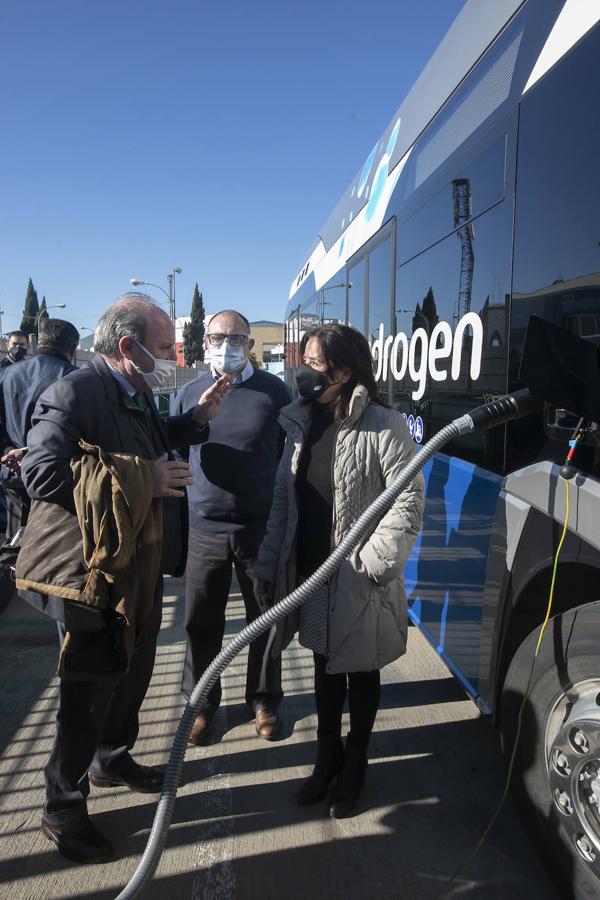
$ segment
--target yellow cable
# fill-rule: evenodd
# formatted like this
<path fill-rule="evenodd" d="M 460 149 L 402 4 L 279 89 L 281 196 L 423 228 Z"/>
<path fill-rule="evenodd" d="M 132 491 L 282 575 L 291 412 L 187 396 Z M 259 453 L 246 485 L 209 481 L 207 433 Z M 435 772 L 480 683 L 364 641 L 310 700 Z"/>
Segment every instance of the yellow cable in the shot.
<path fill-rule="evenodd" d="M 570 513 L 570 482 L 564 478 L 566 493 L 566 503 L 565 520 L 560 540 L 555 555 L 549 596 L 545 618 L 542 625 L 534 654 L 525 692 L 518 714 L 515 738 L 509 762 L 506 780 L 500 800 L 490 820 L 481 835 L 472 851 L 457 867 L 442 888 L 435 896 L 434 900 L 438 900 L 443 896 L 459 874 L 463 871 L 481 849 L 507 798 L 512 778 L 514 764 L 520 738 L 524 708 L 529 697 L 534 670 L 545 629 L 549 620 L 553 603 L 556 578 L 559 558 L 567 532 Z"/>

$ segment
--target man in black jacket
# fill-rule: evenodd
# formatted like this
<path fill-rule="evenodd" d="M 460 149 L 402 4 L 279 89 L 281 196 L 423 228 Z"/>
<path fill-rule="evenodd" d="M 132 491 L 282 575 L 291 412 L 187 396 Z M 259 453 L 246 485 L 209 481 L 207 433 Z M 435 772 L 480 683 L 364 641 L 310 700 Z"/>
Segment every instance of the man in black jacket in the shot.
<path fill-rule="evenodd" d="M 0 461 L 2 465 L 2 486 L 6 499 L 7 517 L 5 538 L 0 549 L 0 612 L 9 605 L 16 591 L 11 569 L 15 563 L 19 546 L 19 531 L 26 523 L 30 507 L 30 501 L 20 476 L 20 465 L 24 452 L 33 411 L 39 397 L 53 382 L 74 370 L 72 361 L 79 339 L 78 331 L 71 323 L 57 319 L 48 319 L 39 334 L 37 355 L 24 359 L 16 351 L 26 352 L 27 338 L 20 332 L 11 333 L 8 344 L 12 362 L 1 370 L 0 391 Z"/>
<path fill-rule="evenodd" d="M 201 442 L 206 438 L 208 421 L 216 415 L 229 380 L 223 377 L 202 394 L 193 410 L 163 421 L 159 416 L 150 391 L 167 381 L 176 366 L 174 327 L 168 316 L 143 294 L 123 297 L 102 316 L 96 328 L 94 344 L 98 354 L 90 363 L 55 383 L 42 395 L 35 412 L 22 467 L 23 480 L 32 500 L 47 501 L 74 512 L 71 459 L 81 453 L 79 443 L 81 439 L 106 451 L 133 454 L 154 462 L 155 480 L 154 496 L 164 498 L 163 572 L 181 573 L 185 565 L 186 547 L 185 487 L 191 480 L 187 464 L 167 458 L 173 448 Z M 130 755 L 138 733 L 138 714 L 151 677 L 161 616 L 162 580 L 156 584 L 153 613 L 142 633 L 138 635 L 128 671 L 115 685 L 98 680 L 74 681 L 61 679 L 55 740 L 46 769 L 46 802 L 41 829 L 65 857 L 86 863 L 110 859 L 113 847 L 87 816 L 89 782 L 99 787 L 124 786 L 143 792 L 160 792 L 164 773 L 155 768 L 137 764 Z M 73 629 L 68 601 L 42 603 L 48 612 L 62 619 L 68 630 Z M 37 512 L 33 506 L 30 523 Z"/>
<path fill-rule="evenodd" d="M 19 330 L 14 330 L 7 335 L 6 342 L 7 356 L 0 361 L 0 371 L 13 365 L 13 364 L 24 360 L 27 354 L 29 343 L 29 338 L 25 333 Z"/>
<path fill-rule="evenodd" d="M 3 485 L 7 498 L 7 524 L 6 539 L 8 543 L 26 522 L 30 504 L 29 499 L 19 476 L 20 464 L 24 454 L 34 409 L 41 394 L 53 383 L 75 369 L 72 363 L 79 338 L 78 330 L 69 322 L 58 319 L 48 319 L 39 334 L 37 354 L 24 360 L 20 365 L 12 365 L 5 371 L 0 387 L 0 445 L 1 463 L 11 471 L 12 477 L 4 480 Z"/>

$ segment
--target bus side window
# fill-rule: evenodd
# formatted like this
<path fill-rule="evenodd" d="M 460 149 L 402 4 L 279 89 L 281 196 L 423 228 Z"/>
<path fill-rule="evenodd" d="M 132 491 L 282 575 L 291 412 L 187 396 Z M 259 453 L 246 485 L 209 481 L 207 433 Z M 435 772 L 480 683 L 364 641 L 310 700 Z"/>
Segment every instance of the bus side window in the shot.
<path fill-rule="evenodd" d="M 387 365 L 392 377 L 393 406 L 423 420 L 425 440 L 450 421 L 494 396 L 502 395 L 506 391 L 508 360 L 507 334 L 509 306 L 511 259 L 512 199 L 507 199 L 475 220 L 469 241 L 465 241 L 459 230 L 399 267 L 396 273 L 396 339 L 387 347 Z M 480 434 L 468 435 L 453 443 L 448 452 L 500 473 L 504 465 L 504 429 L 498 428 Z"/>
<path fill-rule="evenodd" d="M 379 336 L 380 327 L 383 323 L 385 333 L 390 334 L 392 322 L 392 296 L 393 282 L 392 259 L 392 236 L 388 236 L 385 240 L 375 246 L 368 256 L 368 326 L 367 337 L 372 347 Z M 383 398 L 389 401 L 389 369 L 386 377 L 381 366 L 381 375 L 378 381 L 378 388 Z"/>
<path fill-rule="evenodd" d="M 363 256 L 356 264 L 348 267 L 348 280 L 352 285 L 348 295 L 348 325 L 364 333 L 365 329 L 365 260 Z"/>

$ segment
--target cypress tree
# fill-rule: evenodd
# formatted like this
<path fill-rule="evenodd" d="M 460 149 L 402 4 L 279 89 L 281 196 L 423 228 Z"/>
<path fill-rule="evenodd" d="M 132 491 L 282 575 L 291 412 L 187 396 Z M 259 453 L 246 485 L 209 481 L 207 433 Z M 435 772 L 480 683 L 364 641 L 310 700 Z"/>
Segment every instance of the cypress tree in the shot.
<path fill-rule="evenodd" d="M 194 362 L 190 345 L 190 323 L 184 321 L 183 328 L 183 346 L 184 362 L 187 367 L 191 367 Z"/>
<path fill-rule="evenodd" d="M 184 349 L 184 356 L 186 365 L 191 366 L 204 361 L 204 339 L 205 331 L 204 324 L 205 312 L 202 294 L 199 291 L 197 282 L 196 283 L 193 296 L 190 317 L 190 322 L 185 324 L 183 329 Z"/>
<path fill-rule="evenodd" d="M 27 334 L 31 334 L 36 331 L 37 323 L 37 318 L 39 311 L 39 304 L 37 292 L 35 289 L 31 278 L 29 278 L 20 330 Z"/>
<path fill-rule="evenodd" d="M 44 320 L 49 318 L 46 306 L 46 300 L 45 295 L 42 298 L 37 317 L 36 324 L 36 330 L 39 334 L 39 330 L 44 327 Z"/>

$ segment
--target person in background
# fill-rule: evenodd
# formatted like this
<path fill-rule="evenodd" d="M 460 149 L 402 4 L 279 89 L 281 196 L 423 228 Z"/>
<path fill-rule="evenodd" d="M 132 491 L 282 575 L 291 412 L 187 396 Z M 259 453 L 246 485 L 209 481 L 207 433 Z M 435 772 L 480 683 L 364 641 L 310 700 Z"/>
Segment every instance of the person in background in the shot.
<path fill-rule="evenodd" d="M 5 537 L 0 547 L 0 612 L 8 606 L 15 594 L 14 567 L 19 550 L 21 530 L 26 524 L 30 508 L 30 501 L 20 476 L 20 468 L 35 406 L 39 397 L 48 386 L 74 369 L 72 361 L 79 338 L 77 330 L 71 323 L 56 319 L 48 320 L 46 329 L 40 331 L 38 354 L 25 359 L 18 365 L 13 365 L 24 357 L 28 338 L 21 332 L 12 332 L 8 344 L 12 360 L 2 370 L 0 381 L 0 462 L 2 466 L 2 487 L 6 500 L 6 524 Z"/>
<path fill-rule="evenodd" d="M 29 345 L 29 340 L 27 335 L 18 329 L 9 333 L 6 338 L 6 342 L 7 356 L 0 361 L 0 370 L 10 367 L 13 364 L 21 361 L 25 359 Z"/>
<path fill-rule="evenodd" d="M 164 775 L 159 769 L 136 762 L 130 754 L 139 733 L 139 712 L 152 675 L 162 609 L 163 573 L 182 574 L 185 566 L 187 530 L 184 487 L 191 481 L 188 465 L 168 457 L 171 449 L 205 440 L 208 422 L 217 414 L 229 380 L 225 377 L 212 384 L 184 416 L 161 420 L 151 392 L 173 377 L 176 364 L 175 333 L 172 321 L 147 295 L 133 294 L 123 296 L 100 317 L 93 339 L 97 355 L 88 363 L 56 382 L 41 395 L 35 411 L 22 464 L 22 477 L 33 503 L 17 566 L 17 582 L 23 581 L 32 563 L 47 567 L 21 589 L 25 598 L 58 620 L 62 644 L 61 660 L 74 647 L 79 649 L 78 663 L 88 668 L 81 677 L 61 677 L 54 743 L 45 770 L 46 800 L 41 829 L 64 857 L 80 862 L 98 862 L 112 858 L 112 845 L 87 815 L 87 800 L 90 782 L 98 788 L 125 788 L 144 793 L 160 792 Z M 89 610 L 44 590 L 72 571 L 74 564 L 89 582 L 81 547 L 66 539 L 59 545 L 63 527 L 71 526 L 76 509 L 72 463 L 81 463 L 82 440 L 94 450 L 126 456 L 131 466 L 148 473 L 151 496 L 162 500 L 155 583 L 133 600 L 147 612 L 142 625 L 136 629 L 132 655 L 124 669 L 117 650 L 122 632 L 110 604 L 116 601 L 108 588 L 108 606 L 99 627 L 91 631 Z M 140 540 L 127 543 L 131 584 L 139 584 L 146 546 Z M 109 509 L 94 508 L 94 521 L 108 521 Z M 58 542 L 58 552 L 43 554 L 45 541 Z M 101 501 L 103 494 L 89 495 L 89 503 Z M 85 600 L 85 588 L 70 593 Z M 131 518 L 135 516 L 135 494 L 131 499 Z M 140 509 L 149 498 L 139 497 Z M 109 681 L 105 672 L 117 672 Z"/>
<path fill-rule="evenodd" d="M 306 333 L 301 344 L 304 363 L 296 373 L 300 397 L 281 412 L 280 421 L 288 436 L 277 476 L 272 508 L 256 565 L 259 598 L 265 603 L 279 601 L 320 566 L 358 518 L 386 487 L 396 480 L 416 450 L 401 414 L 384 406 L 377 392 L 369 344 L 363 335 L 348 326 L 333 324 Z M 401 575 L 422 523 L 423 481 L 420 475 L 402 493 L 371 534 L 341 565 L 331 581 L 291 616 L 280 633 L 283 646 L 299 628 L 299 642 L 314 652 L 314 678 L 318 725 L 318 748 L 315 768 L 296 793 L 299 805 L 322 801 L 335 778 L 330 800 L 330 815 L 339 819 L 354 813 L 367 770 L 367 750 L 380 699 L 380 669 L 404 653 L 407 634 L 407 602 Z M 346 696 L 349 702 L 350 730 L 344 748 L 341 736 L 342 714 Z"/>
<path fill-rule="evenodd" d="M 176 398 L 174 413 L 181 414 L 193 407 L 202 393 L 225 373 L 231 380 L 231 388 L 224 400 L 219 418 L 211 427 L 210 435 L 203 445 L 191 448 L 189 458 L 193 482 L 188 488 L 190 515 L 189 554 L 186 578 L 186 606 L 185 621 L 188 638 L 181 691 L 188 699 L 201 674 L 221 649 L 225 626 L 225 612 L 234 568 L 244 601 L 247 623 L 259 615 L 254 589 L 254 564 L 257 550 L 264 533 L 283 436 L 277 421 L 280 409 L 290 401 L 290 395 L 282 380 L 265 371 L 254 369 L 248 358 L 253 346 L 248 320 L 238 311 L 224 310 L 212 316 L 207 326 L 206 345 L 211 369 L 183 387 Z M 280 661 L 269 653 L 272 636 L 265 634 L 251 644 L 249 649 L 245 699 L 254 712 L 256 732 L 265 739 L 273 739 L 281 728 L 277 709 L 282 696 Z M 219 680 L 211 689 L 205 706 L 196 717 L 190 736 L 192 743 L 199 745 L 208 741 L 212 719 L 221 701 L 221 685 Z"/>
<path fill-rule="evenodd" d="M 0 461 L 10 472 L 10 476 L 2 481 L 7 500 L 7 520 L 6 541 L 10 543 L 20 528 L 26 524 L 30 503 L 20 477 L 20 466 L 25 450 L 33 413 L 38 399 L 52 383 L 74 370 L 73 359 L 79 340 L 79 332 L 70 322 L 59 319 L 47 319 L 39 334 L 37 353 L 17 365 L 8 365 L 0 383 Z M 13 332 L 9 340 L 9 355 L 16 351 L 27 351 L 27 338 L 20 332 Z M 16 334 L 18 342 L 10 346 L 10 342 Z M 13 359 L 14 364 L 23 357 L 19 353 L 18 358 Z"/>

